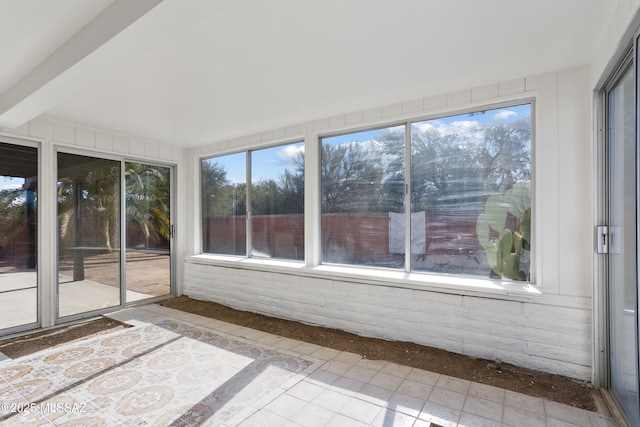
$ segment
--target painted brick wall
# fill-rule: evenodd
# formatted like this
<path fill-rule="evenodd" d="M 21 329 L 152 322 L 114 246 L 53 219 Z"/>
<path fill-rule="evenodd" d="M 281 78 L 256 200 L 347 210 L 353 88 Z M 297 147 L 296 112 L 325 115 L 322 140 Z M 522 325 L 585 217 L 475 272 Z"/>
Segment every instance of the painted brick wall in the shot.
<path fill-rule="evenodd" d="M 195 262 L 187 262 L 184 273 L 185 293 L 193 298 L 218 302 L 236 308 L 348 331 L 361 335 L 418 343 L 472 356 L 493 359 L 497 358 L 520 366 L 532 368 L 580 379 L 589 379 L 591 372 L 591 310 L 587 308 L 514 301 L 450 294 L 414 289 L 389 287 L 363 282 L 343 281 L 296 275 L 200 264 Z"/>

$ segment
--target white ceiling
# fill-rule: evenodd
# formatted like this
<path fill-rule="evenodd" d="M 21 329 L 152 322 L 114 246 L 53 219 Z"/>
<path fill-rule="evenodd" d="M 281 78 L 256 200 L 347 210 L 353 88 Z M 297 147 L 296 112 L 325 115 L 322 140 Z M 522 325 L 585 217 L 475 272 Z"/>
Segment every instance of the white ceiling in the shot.
<path fill-rule="evenodd" d="M 0 126 L 16 126 L 40 115 L 135 136 L 190 147 L 298 123 L 589 63 L 614 2 L 607 0 L 232 0 L 0 0 Z"/>

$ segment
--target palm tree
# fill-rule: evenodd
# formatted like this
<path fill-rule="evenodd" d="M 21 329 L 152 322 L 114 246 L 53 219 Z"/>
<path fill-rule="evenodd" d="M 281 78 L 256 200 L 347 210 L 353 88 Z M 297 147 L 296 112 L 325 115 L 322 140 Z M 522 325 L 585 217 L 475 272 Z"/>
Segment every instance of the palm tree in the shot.
<path fill-rule="evenodd" d="M 103 246 L 110 252 L 118 246 L 120 217 L 120 163 L 115 163 L 109 167 L 89 171 L 81 180 L 70 177 L 60 177 L 58 181 L 58 214 L 60 239 L 63 246 L 85 245 L 90 242 L 97 247 Z M 149 239 L 161 241 L 170 239 L 170 193 L 169 168 L 132 163 L 125 163 L 125 190 L 127 222 L 137 224 L 144 236 L 148 247 Z M 83 242 L 73 242 L 74 234 L 81 230 Z M 75 229 L 82 226 L 82 230 Z"/>
<path fill-rule="evenodd" d="M 149 247 L 149 239 L 160 241 L 169 241 L 171 234 L 170 203 L 170 189 L 169 168 L 135 163 L 126 163 L 125 170 L 126 206 L 127 224 L 133 223 L 138 225 L 145 237 L 145 247 Z"/>
<path fill-rule="evenodd" d="M 119 165 L 115 163 L 108 166 L 91 170 L 85 173 L 82 178 L 66 176 L 58 179 L 58 209 L 59 231 L 61 243 L 71 246 L 85 246 L 89 244 L 98 247 L 103 246 L 110 252 L 117 246 L 119 231 L 119 218 L 118 214 L 120 195 L 119 186 L 120 178 Z"/>
<path fill-rule="evenodd" d="M 26 246 L 26 251 L 24 261 L 26 261 L 26 268 L 31 269 L 36 267 L 36 238 L 35 234 L 36 224 L 36 215 L 35 211 L 36 207 L 37 192 L 35 186 L 32 187 L 35 181 L 27 179 L 24 186 L 20 188 L 9 188 L 0 190 L 0 247 L 4 248 L 8 244 L 15 243 L 15 241 L 23 242 Z"/>

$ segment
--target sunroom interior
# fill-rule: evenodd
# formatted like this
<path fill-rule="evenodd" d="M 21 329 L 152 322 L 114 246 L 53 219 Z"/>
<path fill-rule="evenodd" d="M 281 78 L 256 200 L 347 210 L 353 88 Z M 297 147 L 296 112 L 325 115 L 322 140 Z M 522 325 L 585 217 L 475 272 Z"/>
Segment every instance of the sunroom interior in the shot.
<path fill-rule="evenodd" d="M 640 0 L 581 0 L 522 2 L 449 0 L 355 1 L 294 1 L 62 0 L 54 2 L 0 1 L 2 60 L 0 86 L 0 335 L 7 336 L 53 326 L 129 306 L 182 295 L 268 315 L 391 340 L 408 341 L 570 377 L 606 390 L 631 426 L 640 420 L 638 389 L 638 221 L 637 42 Z"/>

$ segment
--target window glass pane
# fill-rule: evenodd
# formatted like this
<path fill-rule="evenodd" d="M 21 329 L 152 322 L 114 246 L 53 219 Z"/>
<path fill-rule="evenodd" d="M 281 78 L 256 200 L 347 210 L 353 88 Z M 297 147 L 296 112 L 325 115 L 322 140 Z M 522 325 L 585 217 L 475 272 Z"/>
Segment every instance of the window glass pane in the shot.
<path fill-rule="evenodd" d="M 246 255 L 246 153 L 238 153 L 230 155 L 206 159 L 201 161 L 202 217 L 203 243 L 203 252 L 208 253 L 240 255 Z"/>
<path fill-rule="evenodd" d="M 121 163 L 117 161 L 63 153 L 58 153 L 57 207 L 58 225 L 58 315 L 62 317 L 114 306 L 120 305 L 120 183 Z"/>
<path fill-rule="evenodd" d="M 531 208 L 531 104 L 526 104 L 414 123 L 411 127 L 411 187 L 412 237 L 422 241 L 422 251 L 412 253 L 412 269 L 433 272 L 467 274 L 519 280 L 529 280 Z"/>
<path fill-rule="evenodd" d="M 251 228 L 252 256 L 300 260 L 304 260 L 304 143 L 285 145 L 251 152 L 251 172 L 252 186 L 251 190 L 252 208 Z"/>
<path fill-rule="evenodd" d="M 171 288 L 171 221 L 170 168 L 139 163 L 125 163 L 126 240 L 126 302 L 136 301 L 151 297 L 170 294 Z"/>
<path fill-rule="evenodd" d="M 404 229 L 404 126 L 393 127 L 325 138 L 322 139 L 321 189 L 322 193 L 322 253 L 324 262 L 333 263 L 400 268 L 404 267 L 405 238 Z"/>
<path fill-rule="evenodd" d="M 37 322 L 37 224 L 38 153 L 36 148 L 0 143 L 0 329 L 8 328 Z"/>
<path fill-rule="evenodd" d="M 621 405 L 630 425 L 640 425 L 640 415 L 638 405 L 639 392 L 636 337 L 637 332 L 638 282 L 638 250 L 636 246 L 637 224 L 637 194 L 636 99 L 636 91 L 634 67 L 630 66 L 621 79 L 607 95 L 607 146 L 608 180 L 609 252 L 608 262 L 609 288 L 608 296 L 610 367 L 611 391 Z"/>

